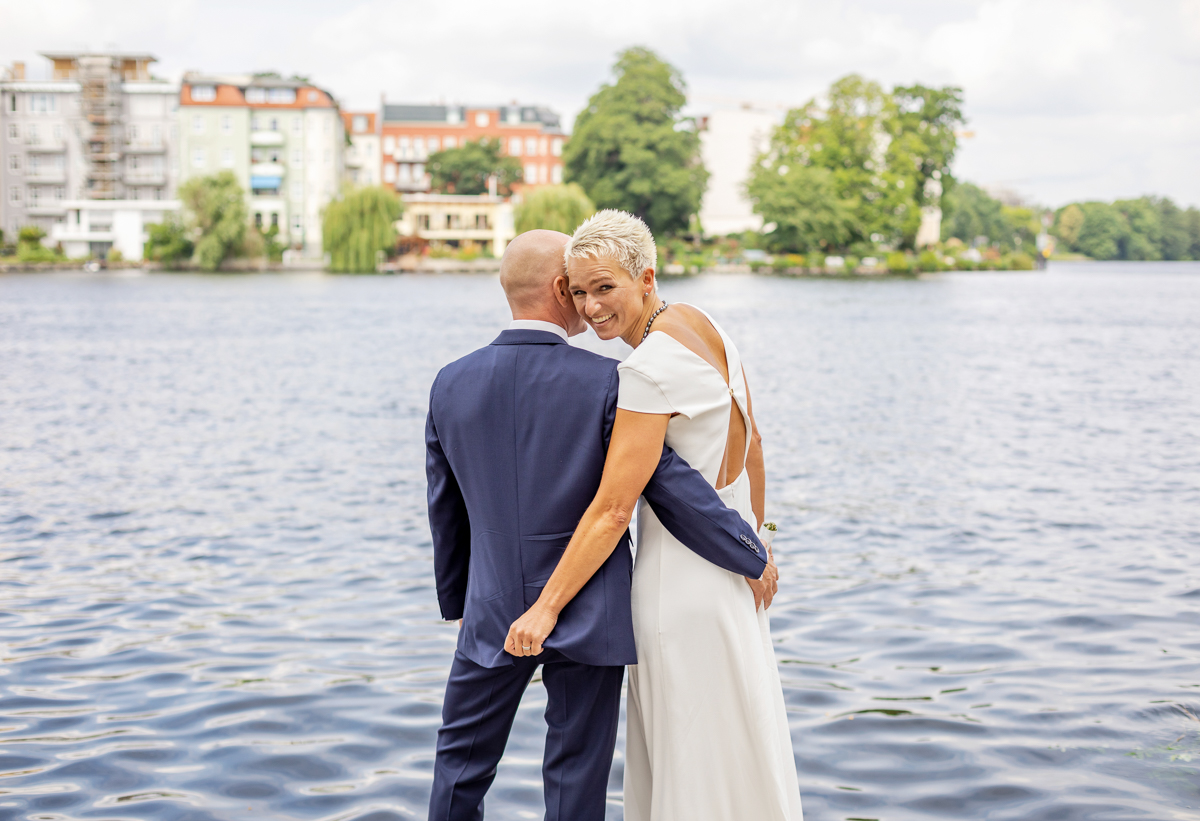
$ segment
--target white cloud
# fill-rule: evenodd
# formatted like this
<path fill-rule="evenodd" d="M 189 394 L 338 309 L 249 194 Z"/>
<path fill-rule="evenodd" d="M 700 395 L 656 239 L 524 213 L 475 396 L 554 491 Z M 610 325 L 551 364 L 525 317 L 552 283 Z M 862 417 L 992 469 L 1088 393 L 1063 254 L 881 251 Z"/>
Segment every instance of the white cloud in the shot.
<path fill-rule="evenodd" d="M 19 59 L 38 65 L 37 50 L 115 46 L 158 53 L 162 73 L 175 76 L 187 67 L 215 71 L 276 70 L 308 74 L 351 107 L 374 108 L 384 92 L 390 100 L 496 102 L 515 99 L 552 105 L 570 121 L 608 74 L 616 51 L 628 45 L 647 44 L 684 71 L 695 110 L 733 99 L 783 106 L 799 105 L 848 72 L 857 72 L 888 85 L 914 82 L 963 85 L 975 139 L 964 143 L 957 169 L 960 176 L 983 183 L 1006 183 L 1049 205 L 1081 197 L 1108 198 L 1155 192 L 1200 205 L 1200 32 L 1200 0 L 798 0 L 692 0 L 688 2 L 533 0 L 516 6 L 487 0 L 455 0 L 449 3 L 384 0 L 295 0 L 287 6 L 208 0 L 124 0 L 121 4 L 82 0 L 0 0 L 0 61 Z"/>

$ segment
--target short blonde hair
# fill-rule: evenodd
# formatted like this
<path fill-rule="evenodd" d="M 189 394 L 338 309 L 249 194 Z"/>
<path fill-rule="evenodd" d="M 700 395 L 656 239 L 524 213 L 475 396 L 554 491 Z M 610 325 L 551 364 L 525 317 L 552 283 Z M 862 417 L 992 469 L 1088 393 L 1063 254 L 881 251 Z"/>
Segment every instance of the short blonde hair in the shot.
<path fill-rule="evenodd" d="M 636 216 L 620 210 L 606 209 L 598 212 L 581 224 L 576 230 L 564 250 L 564 259 L 567 263 L 572 259 L 609 257 L 628 272 L 633 279 L 639 278 L 646 268 L 657 268 L 657 254 L 655 242 L 647 225 Z"/>

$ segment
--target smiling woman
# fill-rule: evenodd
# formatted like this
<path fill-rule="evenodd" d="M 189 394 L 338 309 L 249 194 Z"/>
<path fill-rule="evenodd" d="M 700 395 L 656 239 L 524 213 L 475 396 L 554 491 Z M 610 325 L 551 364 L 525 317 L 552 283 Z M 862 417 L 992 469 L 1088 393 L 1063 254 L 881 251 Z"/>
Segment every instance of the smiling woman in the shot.
<path fill-rule="evenodd" d="M 772 557 L 760 579 L 746 579 L 693 553 L 667 529 L 643 499 L 638 508 L 638 546 L 632 582 L 632 609 L 638 663 L 629 668 L 624 811 L 629 821 L 745 818 L 802 821 L 800 797 L 783 696 L 766 612 L 776 591 L 777 572 Z M 510 630 L 510 646 L 538 651 L 597 556 L 608 554 L 665 443 L 709 481 L 727 506 L 758 528 L 763 524 L 765 467 L 748 387 L 736 346 L 704 311 L 688 305 L 667 306 L 655 291 L 655 244 L 646 224 L 631 214 L 606 209 L 581 225 L 565 249 L 569 286 L 577 310 L 602 339 L 622 338 L 636 350 L 619 368 L 620 380 L 616 416 L 601 486 L 537 602 Z M 747 548 L 760 550 L 747 535 Z"/>

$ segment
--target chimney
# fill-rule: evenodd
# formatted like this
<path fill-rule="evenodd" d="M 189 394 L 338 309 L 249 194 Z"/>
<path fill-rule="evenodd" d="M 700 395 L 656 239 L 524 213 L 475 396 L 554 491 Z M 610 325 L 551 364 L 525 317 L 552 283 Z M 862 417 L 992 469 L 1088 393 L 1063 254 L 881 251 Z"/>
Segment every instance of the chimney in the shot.
<path fill-rule="evenodd" d="M 14 80 L 25 80 L 25 63 L 22 61 L 14 61 L 12 65 L 12 75 Z"/>

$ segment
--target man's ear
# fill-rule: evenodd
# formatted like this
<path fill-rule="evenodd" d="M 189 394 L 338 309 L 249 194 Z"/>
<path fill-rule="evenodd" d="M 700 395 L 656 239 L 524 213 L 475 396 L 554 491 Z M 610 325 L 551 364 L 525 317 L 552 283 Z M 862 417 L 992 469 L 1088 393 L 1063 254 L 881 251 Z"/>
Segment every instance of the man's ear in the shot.
<path fill-rule="evenodd" d="M 552 285 L 554 292 L 556 298 L 563 307 L 570 307 L 573 311 L 573 299 L 569 292 L 569 282 L 566 276 L 562 275 L 558 275 L 554 280 Z"/>

